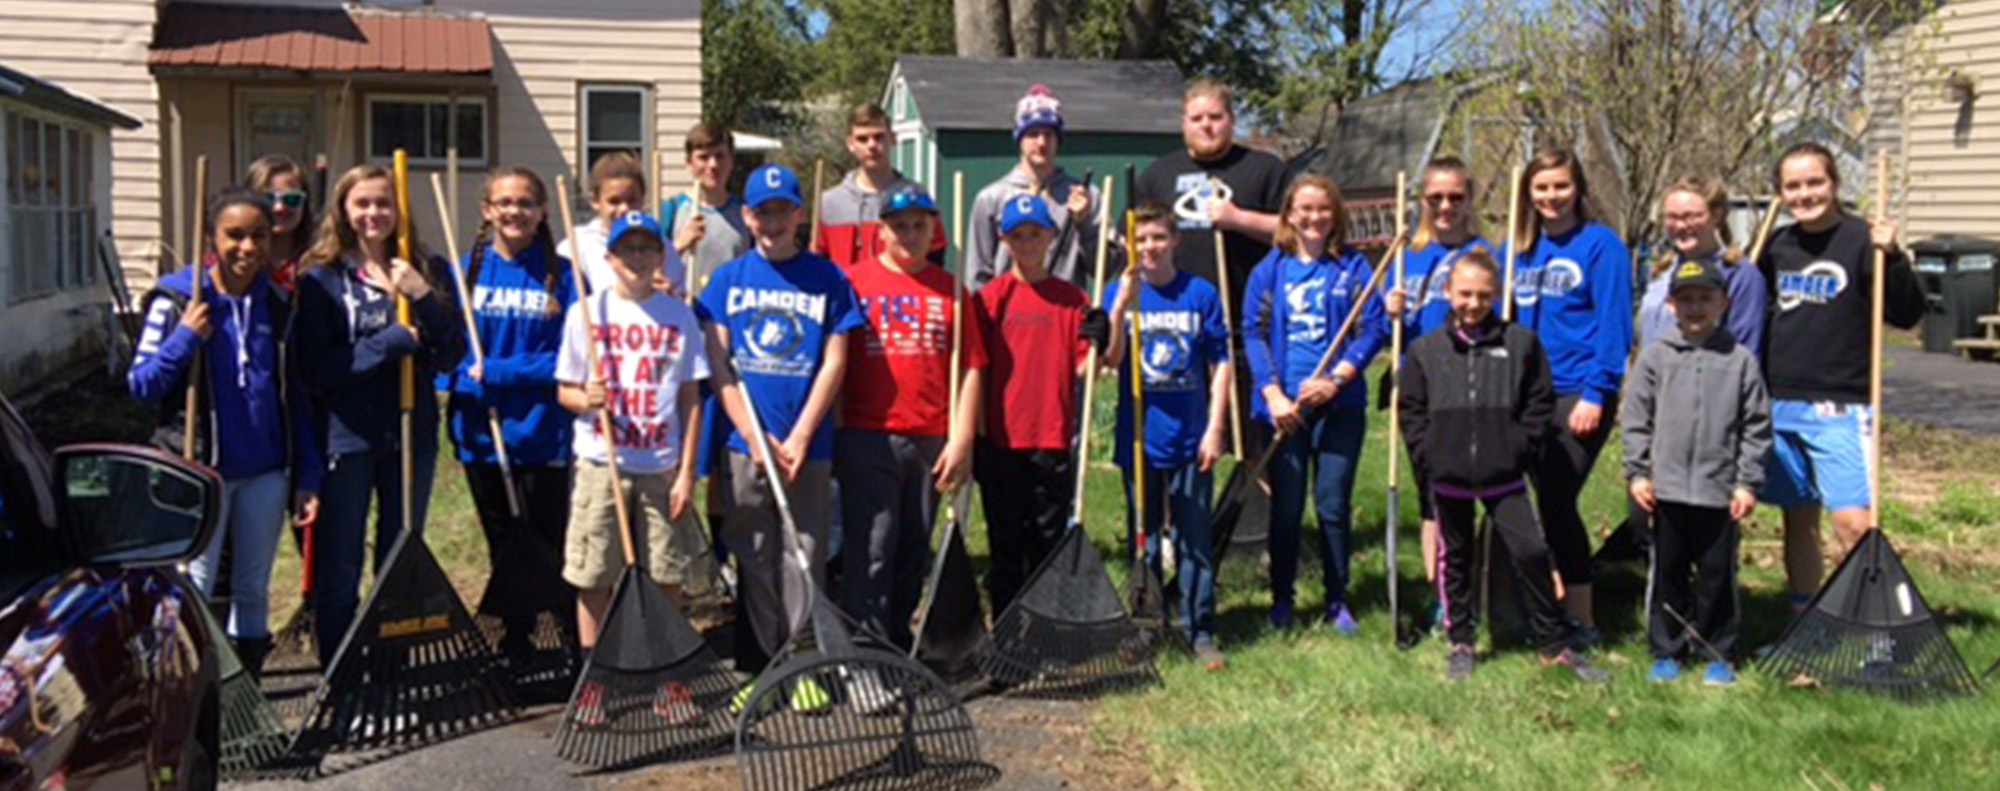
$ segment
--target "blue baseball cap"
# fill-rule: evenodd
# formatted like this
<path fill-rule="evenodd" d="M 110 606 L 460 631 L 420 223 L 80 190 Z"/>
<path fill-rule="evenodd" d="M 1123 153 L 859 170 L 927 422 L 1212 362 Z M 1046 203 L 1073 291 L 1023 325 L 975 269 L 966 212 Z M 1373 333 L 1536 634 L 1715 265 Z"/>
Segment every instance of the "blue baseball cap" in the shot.
<path fill-rule="evenodd" d="M 1024 224 L 1034 224 L 1053 229 L 1055 224 L 1045 200 L 1038 196 L 1030 194 L 1022 194 L 1009 199 L 1005 205 L 1000 228 L 1002 234 L 1010 233 L 1016 228 Z"/>
<path fill-rule="evenodd" d="M 752 171 L 746 181 L 745 202 L 750 208 L 757 209 L 772 201 L 785 201 L 798 206 L 805 206 L 797 176 L 788 168 L 778 165 L 763 165 Z"/>
<path fill-rule="evenodd" d="M 922 187 L 914 184 L 907 184 L 889 192 L 879 213 L 882 218 L 899 212 L 915 210 L 927 212 L 933 215 L 939 214 L 934 200 Z"/>
<path fill-rule="evenodd" d="M 659 223 L 651 216 L 642 212 L 632 211 L 614 218 L 607 239 L 607 250 L 615 249 L 623 237 L 629 233 L 638 232 L 645 233 L 665 244 L 665 235 Z"/>

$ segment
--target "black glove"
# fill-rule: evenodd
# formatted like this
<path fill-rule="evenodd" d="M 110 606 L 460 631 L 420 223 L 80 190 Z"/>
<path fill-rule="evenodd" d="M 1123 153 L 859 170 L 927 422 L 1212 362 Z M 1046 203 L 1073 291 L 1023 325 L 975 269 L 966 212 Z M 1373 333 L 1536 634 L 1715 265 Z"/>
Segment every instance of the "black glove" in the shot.
<path fill-rule="evenodd" d="M 1110 339 L 1111 329 L 1108 315 L 1103 309 L 1093 307 L 1086 310 L 1079 334 L 1080 339 L 1090 342 L 1099 353 L 1103 353 Z"/>

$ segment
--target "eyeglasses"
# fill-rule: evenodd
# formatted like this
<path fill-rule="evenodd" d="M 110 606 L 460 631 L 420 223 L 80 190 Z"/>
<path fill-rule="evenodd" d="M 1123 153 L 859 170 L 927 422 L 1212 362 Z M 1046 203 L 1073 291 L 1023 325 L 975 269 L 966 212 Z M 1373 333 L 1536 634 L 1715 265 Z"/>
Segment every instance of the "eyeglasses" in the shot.
<path fill-rule="evenodd" d="M 1711 213 L 1705 212 L 1665 214 L 1664 218 L 1666 222 L 1677 224 L 1688 224 L 1705 221 L 1709 219 Z"/>
<path fill-rule="evenodd" d="M 1449 204 L 1465 204 L 1468 196 L 1464 193 L 1436 193 L 1423 195 L 1424 202 L 1433 207 L 1439 207 Z"/>
<path fill-rule="evenodd" d="M 308 193 L 302 190 L 274 190 L 266 193 L 266 201 L 269 206 L 274 209 L 282 205 L 284 208 L 296 211 L 304 207 L 308 201 Z"/>

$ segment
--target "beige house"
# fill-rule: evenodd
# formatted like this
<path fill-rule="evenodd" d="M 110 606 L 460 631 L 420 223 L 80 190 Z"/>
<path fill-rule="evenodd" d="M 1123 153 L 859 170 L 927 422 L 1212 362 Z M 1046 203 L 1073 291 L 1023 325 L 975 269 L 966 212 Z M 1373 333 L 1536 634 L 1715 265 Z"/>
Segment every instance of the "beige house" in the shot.
<path fill-rule="evenodd" d="M 360 161 L 385 162 L 397 146 L 411 151 L 414 209 L 421 237 L 441 251 L 430 173 L 442 171 L 454 147 L 460 163 L 456 226 L 462 235 L 475 228 L 482 173 L 494 164 L 527 165 L 550 179 L 567 171 L 573 182 L 593 157 L 617 149 L 666 152 L 665 161 L 677 165 L 681 134 L 700 118 L 700 0 L 261 0 L 0 0 L 0 49 L 8 65 L 63 85 L 141 121 L 139 128 L 111 132 L 111 229 L 132 290 L 141 293 L 164 267 L 179 265 L 160 249 L 187 245 L 193 161 L 207 155 L 210 191 L 239 182 L 248 164 L 264 153 L 285 152 L 309 167 L 324 154 L 332 177 Z"/>
<path fill-rule="evenodd" d="M 1872 42 L 1866 54 L 1867 140 L 1871 164 L 1877 150 L 1889 150 L 1897 189 L 1891 204 L 1912 240 L 1951 234 L 2000 239 L 2000 201 L 1994 197 L 2000 186 L 2000 0 L 1949 0 L 1930 16 Z M 1872 176 L 1853 179 L 1873 184 Z"/>

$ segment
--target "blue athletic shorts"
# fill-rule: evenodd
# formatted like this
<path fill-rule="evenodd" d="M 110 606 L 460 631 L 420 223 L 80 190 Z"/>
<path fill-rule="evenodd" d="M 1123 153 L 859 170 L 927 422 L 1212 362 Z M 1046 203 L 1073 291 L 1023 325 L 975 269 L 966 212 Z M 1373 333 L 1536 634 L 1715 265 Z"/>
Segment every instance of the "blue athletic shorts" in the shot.
<path fill-rule="evenodd" d="M 1875 424 L 1868 405 L 1784 400 L 1772 401 L 1774 441 L 1766 469 L 1766 482 L 1760 497 L 1764 502 L 1782 507 L 1820 505 L 1834 511 L 1867 509 L 1871 504 L 1867 439 Z"/>

